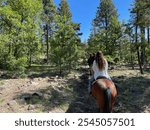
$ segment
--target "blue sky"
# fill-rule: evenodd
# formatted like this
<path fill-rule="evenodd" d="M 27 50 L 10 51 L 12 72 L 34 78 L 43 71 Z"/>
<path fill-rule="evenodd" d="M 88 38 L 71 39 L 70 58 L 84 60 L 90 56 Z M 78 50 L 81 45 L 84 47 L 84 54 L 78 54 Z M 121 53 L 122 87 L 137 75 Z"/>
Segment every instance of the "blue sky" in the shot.
<path fill-rule="evenodd" d="M 97 8 L 99 5 L 99 0 L 68 0 L 68 1 L 72 15 L 72 19 L 74 22 L 81 23 L 81 32 L 84 34 L 81 37 L 82 41 L 87 40 L 90 33 L 91 25 L 92 20 L 94 19 L 96 14 Z M 120 21 L 125 20 L 127 22 L 130 16 L 129 12 L 129 8 L 131 8 L 131 4 L 132 4 L 134 0 L 113 0 L 113 2 L 117 10 L 118 10 L 119 18 Z M 54 0 L 54 3 L 58 6 L 61 0 Z"/>

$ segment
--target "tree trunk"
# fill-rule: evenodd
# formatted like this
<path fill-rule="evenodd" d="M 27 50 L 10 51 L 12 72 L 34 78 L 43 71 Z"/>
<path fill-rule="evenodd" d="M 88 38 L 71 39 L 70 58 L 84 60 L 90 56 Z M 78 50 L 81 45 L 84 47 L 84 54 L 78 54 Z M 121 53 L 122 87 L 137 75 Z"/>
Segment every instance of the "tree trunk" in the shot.
<path fill-rule="evenodd" d="M 134 70 L 134 66 L 133 57 L 133 50 L 132 52 L 133 48 L 132 50 L 133 46 L 132 44 L 133 44 L 132 40 L 130 40 L 130 50 L 131 58 L 130 56 L 131 60 L 131 65 L 133 70 Z"/>
<path fill-rule="evenodd" d="M 14 56 L 16 59 L 17 61 L 18 57 L 18 47 L 15 43 L 14 55 Z"/>
<path fill-rule="evenodd" d="M 150 46 L 150 28 L 148 26 L 147 31 L 147 36 L 148 46 Z"/>
<path fill-rule="evenodd" d="M 106 44 L 105 42 L 106 46 L 106 53 L 110 54 L 108 53 L 110 53 L 110 49 L 108 47 L 108 20 L 107 15 L 105 19 L 105 24 L 106 36 Z"/>
<path fill-rule="evenodd" d="M 46 48 L 47 61 L 47 65 L 49 62 L 49 42 L 48 44 L 49 38 L 48 39 L 49 33 L 49 31 L 48 24 L 46 24 L 46 42 L 47 50 Z"/>
<path fill-rule="evenodd" d="M 136 46 L 137 50 L 138 62 L 141 74 L 144 74 L 143 71 L 141 63 L 140 56 L 139 45 Z M 135 41 L 137 45 L 138 43 L 138 26 L 136 24 L 135 31 Z"/>
<path fill-rule="evenodd" d="M 141 32 L 141 65 L 144 66 L 145 66 L 145 28 L 143 27 L 140 28 Z"/>
<path fill-rule="evenodd" d="M 30 48 L 29 57 L 29 65 L 31 68 L 32 61 L 31 50 Z"/>
<path fill-rule="evenodd" d="M 10 41 L 9 46 L 8 54 L 11 54 L 12 50 L 11 43 Z"/>
<path fill-rule="evenodd" d="M 62 76 L 62 63 L 60 63 L 59 68 L 59 75 Z"/>

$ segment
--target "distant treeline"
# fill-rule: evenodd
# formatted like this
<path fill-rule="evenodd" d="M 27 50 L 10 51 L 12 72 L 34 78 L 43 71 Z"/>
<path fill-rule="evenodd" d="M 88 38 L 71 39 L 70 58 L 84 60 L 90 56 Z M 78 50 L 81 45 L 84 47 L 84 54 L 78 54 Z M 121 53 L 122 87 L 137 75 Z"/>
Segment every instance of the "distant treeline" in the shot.
<path fill-rule="evenodd" d="M 31 64 L 41 64 L 45 63 L 57 66 L 61 73 L 63 68 L 69 70 L 74 67 L 78 64 L 77 59 L 84 58 L 85 54 L 82 48 L 84 48 L 81 42 L 79 35 L 81 35 L 80 30 L 80 24 L 72 22 L 72 16 L 67 0 L 62 0 L 57 8 L 52 0 L 2 0 L 0 4 L 0 68 L 8 70 L 13 70 L 24 71 L 27 66 L 31 66 Z"/>
<path fill-rule="evenodd" d="M 118 19 L 119 14 L 118 14 L 116 9 L 112 1 L 113 0 L 101 0 L 96 13 L 96 17 L 93 20 L 92 25 L 92 29 L 91 34 L 88 40 L 88 51 L 93 52 L 95 52 L 99 50 L 102 50 L 105 54 L 110 62 L 117 62 L 130 63 L 134 69 L 134 64 L 138 64 L 140 69 L 141 73 L 143 73 L 143 68 L 146 68 L 146 64 L 150 64 L 150 32 L 149 34 L 150 28 L 150 1 L 148 0 L 136 0 L 132 3 L 132 7 L 130 10 L 130 20 L 126 24 L 123 20 L 121 23 Z"/>
<path fill-rule="evenodd" d="M 83 34 L 80 31 L 80 24 L 72 21 L 72 14 L 69 7 L 67 0 L 61 0 L 58 7 L 54 4 L 53 0 L 1 0 L 0 7 L 0 69 L 10 70 L 14 70 L 24 72 L 27 67 L 33 64 L 45 64 L 52 65 L 58 67 L 60 74 L 65 70 L 69 71 L 79 65 L 79 63 L 86 63 L 86 59 L 89 54 L 96 52 L 100 50 L 104 53 L 107 58 L 109 62 L 114 63 L 120 62 L 126 63 L 130 63 L 134 69 L 134 64 L 138 64 L 142 74 L 145 66 L 150 63 L 150 42 L 149 38 L 150 36 L 149 32 L 150 22 L 150 4 L 149 0 L 135 0 L 131 9 L 130 8 L 131 17 L 128 23 L 118 21 L 118 14 L 112 0 L 101 0 L 97 10 L 95 18 L 93 19 L 91 33 L 87 42 L 82 43 L 79 36 Z"/>

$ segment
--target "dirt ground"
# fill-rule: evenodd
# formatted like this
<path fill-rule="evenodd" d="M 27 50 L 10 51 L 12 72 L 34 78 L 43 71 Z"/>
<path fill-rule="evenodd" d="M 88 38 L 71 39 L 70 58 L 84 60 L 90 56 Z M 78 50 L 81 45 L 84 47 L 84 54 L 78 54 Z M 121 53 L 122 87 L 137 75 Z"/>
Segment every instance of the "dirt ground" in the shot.
<path fill-rule="evenodd" d="M 28 113 L 40 112 L 49 113 L 47 112 L 54 113 L 62 113 L 66 112 L 69 113 L 94 113 L 98 112 L 98 108 L 94 98 L 88 94 L 87 88 L 89 76 L 89 72 L 87 67 L 84 68 L 80 69 L 71 73 L 64 77 L 60 77 L 56 75 L 50 75 L 48 71 L 45 73 L 41 73 L 41 71 L 39 75 L 33 75 L 26 78 L 21 79 L 21 78 L 17 79 L 3 78 L 0 74 L 0 112 L 3 113 L 21 113 L 19 112 Z M 150 72 L 145 72 L 145 74 L 141 75 L 138 70 L 132 70 L 128 67 L 123 67 L 117 66 L 109 71 L 113 81 L 118 85 L 118 94 L 116 103 L 113 112 L 118 113 L 150 113 Z"/>

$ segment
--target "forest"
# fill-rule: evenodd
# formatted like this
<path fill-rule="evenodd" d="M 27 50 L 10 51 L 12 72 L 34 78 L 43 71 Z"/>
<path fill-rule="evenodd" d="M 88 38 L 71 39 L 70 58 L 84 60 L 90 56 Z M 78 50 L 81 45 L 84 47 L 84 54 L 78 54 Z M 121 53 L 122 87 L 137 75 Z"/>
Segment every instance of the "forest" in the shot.
<path fill-rule="evenodd" d="M 30 66 L 35 64 L 42 65 L 44 64 L 58 66 L 61 75 L 63 69 L 66 68 L 69 70 L 74 66 L 78 66 L 78 63 L 87 57 L 89 53 L 94 53 L 101 49 L 111 63 L 123 63 L 130 64 L 134 68 L 135 64 L 139 66 L 142 75 L 144 70 L 150 63 L 150 35 L 149 31 L 150 23 L 150 4 L 149 0 L 136 0 L 133 4 L 132 8 L 130 9 L 131 17 L 128 23 L 120 22 L 118 19 L 118 15 L 117 10 L 113 4 L 111 0 L 101 1 L 97 11 L 95 17 L 92 21 L 91 33 L 88 39 L 87 43 L 82 43 L 80 36 L 83 32 L 80 32 L 80 24 L 72 22 L 72 14 L 70 10 L 69 6 L 66 0 L 62 0 L 58 8 L 56 6 L 52 0 L 1 0 L 0 11 L 0 56 L 0 68 L 3 69 L 13 71 L 11 70 L 16 70 L 24 73 L 25 69 Z"/>
<path fill-rule="evenodd" d="M 2 90 L 0 96 L 4 96 L 3 92 L 6 81 L 4 80 L 9 79 L 8 83 L 15 87 L 12 90 L 17 86 L 18 79 L 23 85 L 19 89 L 21 89 L 29 85 L 38 86 L 37 82 L 48 80 L 52 81 L 54 86 L 57 86 L 54 81 L 61 83 L 62 89 L 66 83 L 69 87 L 76 84 L 82 84 L 77 80 L 81 80 L 84 87 L 83 91 L 86 91 L 86 85 L 89 74 L 87 61 L 89 54 L 97 52 L 101 50 L 108 61 L 111 69 L 112 78 L 121 85 L 128 83 L 124 87 L 126 90 L 119 89 L 125 94 L 136 91 L 135 96 L 143 94 L 145 89 L 150 90 L 150 45 L 150 0 L 134 0 L 130 9 L 130 17 L 129 21 L 119 21 L 119 14 L 112 0 L 100 0 L 95 16 L 91 21 L 91 31 L 90 35 L 86 41 L 82 41 L 81 37 L 83 33 L 79 28 L 83 25 L 72 20 L 72 13 L 69 4 L 67 0 L 60 0 L 60 3 L 57 7 L 53 0 L 0 0 L 0 90 Z M 40 85 L 32 95 L 31 93 L 31 89 L 28 95 L 21 95 L 14 97 L 16 100 L 7 104 L 10 108 L 11 104 L 18 104 L 19 100 L 25 97 L 28 98 L 34 96 L 40 100 L 33 100 L 34 103 L 28 102 L 28 110 L 36 109 L 36 111 L 50 111 L 50 108 L 56 108 L 53 106 L 59 106 L 66 111 L 66 104 L 72 102 L 73 95 L 69 96 L 70 100 L 69 102 L 63 94 L 64 100 L 58 96 L 60 90 L 53 94 L 52 93 L 56 88 L 45 89 L 44 92 Z M 142 112 L 145 107 L 150 113 L 150 104 L 145 104 L 150 101 L 146 98 L 141 102 L 141 106 L 137 109 L 138 106 L 134 105 L 136 111 L 132 108 L 127 112 Z M 73 105 L 67 112 L 91 112 L 92 110 L 83 107 L 84 111 L 78 108 L 75 109 L 76 104 L 71 104 Z M 139 90 L 135 90 L 132 88 L 127 89 L 127 85 L 132 84 L 130 83 L 134 82 L 135 89 L 141 82 L 143 86 L 142 93 L 138 93 Z M 52 105 L 46 106 L 41 110 L 39 105 L 38 110 L 34 107 L 36 103 L 42 105 L 42 102 L 47 103 L 51 98 Z M 127 103 L 125 107 L 118 103 L 115 112 L 126 112 Z M 71 94 L 73 90 L 78 91 L 82 91 L 74 86 L 72 88 L 66 87 L 63 91 L 65 95 L 69 90 Z M 0 111 L 5 113 L 5 110 L 1 109 L 6 105 L 6 101 L 0 98 Z M 15 112 L 16 108 L 9 110 L 6 112 L 11 111 Z M 50 85 L 46 82 L 44 82 L 46 87 Z M 47 93 L 46 92 L 51 89 L 55 89 L 54 90 Z M 124 67 L 121 71 L 116 69 Z M 82 104 L 79 99 L 78 103 L 82 106 Z M 147 92 L 145 97 L 150 96 Z M 122 95 L 120 95 L 120 99 L 123 99 Z M 47 79 L 41 79 L 44 77 L 49 78 Z M 41 95 L 45 92 L 46 96 Z M 119 73 L 115 74 L 114 75 L 114 71 Z M 21 93 L 18 89 L 16 92 Z M 53 96 L 49 97 L 49 93 Z M 25 110 L 17 110 L 21 112 Z M 24 94 L 27 92 L 23 90 Z M 69 79 L 66 78 L 68 75 Z"/>

